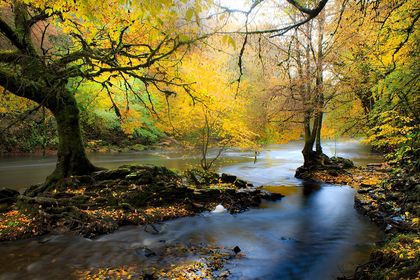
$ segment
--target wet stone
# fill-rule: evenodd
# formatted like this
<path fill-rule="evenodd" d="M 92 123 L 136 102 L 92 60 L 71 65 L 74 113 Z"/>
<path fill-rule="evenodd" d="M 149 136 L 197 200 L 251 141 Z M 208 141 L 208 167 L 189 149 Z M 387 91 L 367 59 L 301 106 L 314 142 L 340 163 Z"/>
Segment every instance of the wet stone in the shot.
<path fill-rule="evenodd" d="M 237 178 L 236 176 L 224 173 L 222 173 L 221 178 L 222 182 L 225 183 L 236 183 L 234 182 L 238 179 Z"/>
<path fill-rule="evenodd" d="M 136 250 L 136 254 L 140 256 L 143 256 L 148 258 L 151 257 L 156 256 L 156 253 L 150 249 L 145 247 L 146 248 L 141 248 Z"/>
<path fill-rule="evenodd" d="M 236 179 L 236 181 L 234 183 L 236 187 L 241 188 L 246 188 L 247 186 L 247 182 L 243 180 L 239 179 Z"/>
<path fill-rule="evenodd" d="M 239 246 L 235 246 L 233 249 L 234 253 L 237 254 L 240 252 L 241 252 L 241 250 Z"/>

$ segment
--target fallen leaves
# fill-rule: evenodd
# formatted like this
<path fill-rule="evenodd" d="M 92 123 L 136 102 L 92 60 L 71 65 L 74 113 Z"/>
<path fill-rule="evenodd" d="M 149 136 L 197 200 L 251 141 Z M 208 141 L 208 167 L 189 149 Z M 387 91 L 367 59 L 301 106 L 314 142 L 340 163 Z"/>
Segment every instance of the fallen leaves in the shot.
<path fill-rule="evenodd" d="M 27 237 L 34 235 L 34 236 L 42 233 L 38 229 L 34 222 L 33 218 L 19 211 L 15 210 L 13 210 L 0 214 L 0 241 L 7 240 L 15 240 Z"/>
<path fill-rule="evenodd" d="M 313 179 L 322 181 L 322 182 L 335 184 L 342 185 L 347 185 L 352 187 L 358 189 L 362 186 L 374 186 L 380 184 L 384 179 L 388 178 L 388 174 L 386 172 L 379 170 L 374 170 L 367 168 L 362 168 L 355 168 L 347 169 L 337 174 L 333 174 L 327 170 L 318 170 L 313 173 Z"/>
<path fill-rule="evenodd" d="M 217 279 L 226 277 L 230 274 L 227 270 L 221 271 L 228 260 L 235 258 L 235 254 L 232 250 L 206 245 L 198 245 L 177 243 L 175 244 L 167 245 L 158 253 L 153 255 L 154 261 L 145 263 L 141 262 L 112 267 L 94 267 L 75 271 L 75 276 L 79 279 L 93 280 L 102 279 L 163 279 L 186 280 Z"/>

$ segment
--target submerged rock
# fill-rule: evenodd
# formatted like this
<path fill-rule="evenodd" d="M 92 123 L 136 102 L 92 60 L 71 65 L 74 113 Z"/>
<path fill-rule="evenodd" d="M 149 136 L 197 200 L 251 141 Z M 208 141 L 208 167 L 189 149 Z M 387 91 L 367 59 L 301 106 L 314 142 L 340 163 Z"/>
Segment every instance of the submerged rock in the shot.
<path fill-rule="evenodd" d="M 156 256 L 156 253 L 150 249 L 146 247 L 138 249 L 137 248 L 136 253 L 137 255 L 147 257 L 147 258 L 151 257 Z"/>
<path fill-rule="evenodd" d="M 241 250 L 239 246 L 235 246 L 233 249 L 234 253 L 237 254 L 240 252 L 241 252 Z"/>

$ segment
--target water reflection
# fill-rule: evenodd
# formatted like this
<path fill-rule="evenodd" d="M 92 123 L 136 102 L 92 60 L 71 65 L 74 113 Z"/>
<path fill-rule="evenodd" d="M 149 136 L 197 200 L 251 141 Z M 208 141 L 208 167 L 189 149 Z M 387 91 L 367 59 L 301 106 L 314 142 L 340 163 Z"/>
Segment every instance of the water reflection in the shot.
<path fill-rule="evenodd" d="M 369 250 L 369 245 L 379 239 L 379 232 L 373 225 L 357 214 L 353 208 L 354 190 L 348 187 L 340 187 L 301 181 L 293 177 L 295 168 L 301 164 L 300 146 L 295 143 L 282 146 L 271 146 L 261 153 L 257 162 L 253 164 L 253 153 L 241 153 L 233 151 L 226 155 L 226 159 L 234 162 L 229 163 L 225 162 L 219 171 L 231 173 L 251 181 L 257 185 L 270 183 L 268 190 L 288 194 L 285 198 L 277 202 L 264 202 L 259 209 L 254 209 L 237 215 L 205 213 L 199 216 L 179 219 L 162 224 L 160 234 L 151 234 L 144 231 L 142 227 L 126 227 L 112 234 L 93 240 L 66 235 L 44 237 L 40 239 L 3 243 L 0 248 L 0 279 L 68 279 L 74 270 L 93 267 L 126 265 L 137 263 L 147 266 L 162 262 L 174 262 L 174 259 L 141 258 L 138 251 L 145 246 L 155 251 L 165 245 L 179 242 L 188 243 L 208 243 L 229 247 L 239 246 L 246 257 L 229 262 L 228 268 L 231 272 L 231 279 L 333 279 L 346 273 L 351 273 L 357 264 L 367 259 Z M 170 167 L 191 165 L 197 158 L 180 154 L 141 153 L 142 163 L 163 164 Z M 137 154 L 99 155 L 94 160 L 110 167 L 137 159 Z M 32 160 L 27 162 L 17 161 L 17 175 L 22 177 L 24 166 L 30 164 L 40 165 Z M 2 161 L 0 170 L 4 175 L 6 163 Z M 347 144 L 347 151 L 352 146 Z M 358 149 L 352 148 L 353 154 Z"/>
<path fill-rule="evenodd" d="M 226 167 L 225 172 L 231 172 L 258 185 L 286 185 L 293 186 L 301 182 L 294 177 L 294 170 L 303 163 L 301 154 L 302 142 L 293 142 L 285 145 L 270 145 L 260 153 L 254 165 L 254 152 L 227 151 L 219 163 L 218 167 Z M 43 157 L 42 156 L 0 156 L 0 187 L 8 187 L 21 190 L 30 185 L 42 182 L 54 169 L 56 158 L 52 156 Z M 199 164 L 200 160 L 196 153 L 177 151 L 159 151 L 148 151 L 124 153 L 92 153 L 88 156 L 96 165 L 108 168 L 115 168 L 124 164 L 144 164 L 161 165 L 182 170 Z M 353 159 L 358 164 L 364 164 L 380 160 L 379 156 L 373 155 L 369 152 L 369 148 L 354 141 L 347 141 L 336 143 L 330 142 L 324 143 L 324 151 L 331 156 L 335 154 Z M 240 163 L 244 164 L 240 166 L 235 165 Z"/>

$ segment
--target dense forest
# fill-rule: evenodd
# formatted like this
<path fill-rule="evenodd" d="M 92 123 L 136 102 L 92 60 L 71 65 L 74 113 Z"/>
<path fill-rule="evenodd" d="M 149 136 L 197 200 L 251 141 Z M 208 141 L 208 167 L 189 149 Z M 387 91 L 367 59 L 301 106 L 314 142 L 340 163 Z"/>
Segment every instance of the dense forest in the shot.
<path fill-rule="evenodd" d="M 359 267 L 354 279 L 414 279 L 419 276 L 419 215 L 420 124 L 419 3 L 413 0 L 358 1 L 338 0 L 303 1 L 287 0 L 219 1 L 191 0 L 96 1 L 0 0 L 0 154 L 7 155 L 36 154 L 58 156 L 55 169 L 42 184 L 32 186 L 21 195 L 8 189 L 1 190 L 1 240 L 21 239 L 53 232 L 58 227 L 91 237 L 112 231 L 124 224 L 151 224 L 155 222 L 190 215 L 211 209 L 222 201 L 224 206 L 235 213 L 259 205 L 261 199 L 278 200 L 279 196 L 253 188 L 247 192 L 238 192 L 238 188 L 250 188 L 251 184 L 232 175 L 215 173 L 218 162 L 228 150 L 245 151 L 255 155 L 254 164 L 267 145 L 300 141 L 303 164 L 294 174 L 301 179 L 349 185 L 357 189 L 356 207 L 387 232 L 386 245 L 374 249 L 369 264 Z M 150 150 L 188 150 L 198 155 L 200 166 L 181 174 L 163 167 L 133 166 L 108 171 L 93 164 L 88 156 L 92 154 Z M 373 151 L 384 155 L 384 164 L 362 169 L 345 158 L 327 156 L 323 149 L 324 141 L 338 141 L 342 139 L 357 139 L 370 146 Z M 148 274 L 124 270 L 100 277 L 123 278 L 128 275 L 148 279 Z M 178 271 L 173 271 L 161 279 L 176 279 Z M 155 207 L 164 207 L 162 217 L 156 218 Z M 207 196 L 191 190 L 199 184 Z M 193 201 L 194 209 L 185 206 L 185 197 Z M 225 186 L 215 194 L 213 184 Z M 228 262 L 230 257 L 222 254 L 221 263 Z M 149 186 L 135 191 L 132 185 Z M 371 183 L 361 180 L 360 175 L 371 179 Z M 105 216 L 114 219 L 113 225 L 106 221 Z M 182 279 L 202 279 L 184 275 Z"/>

